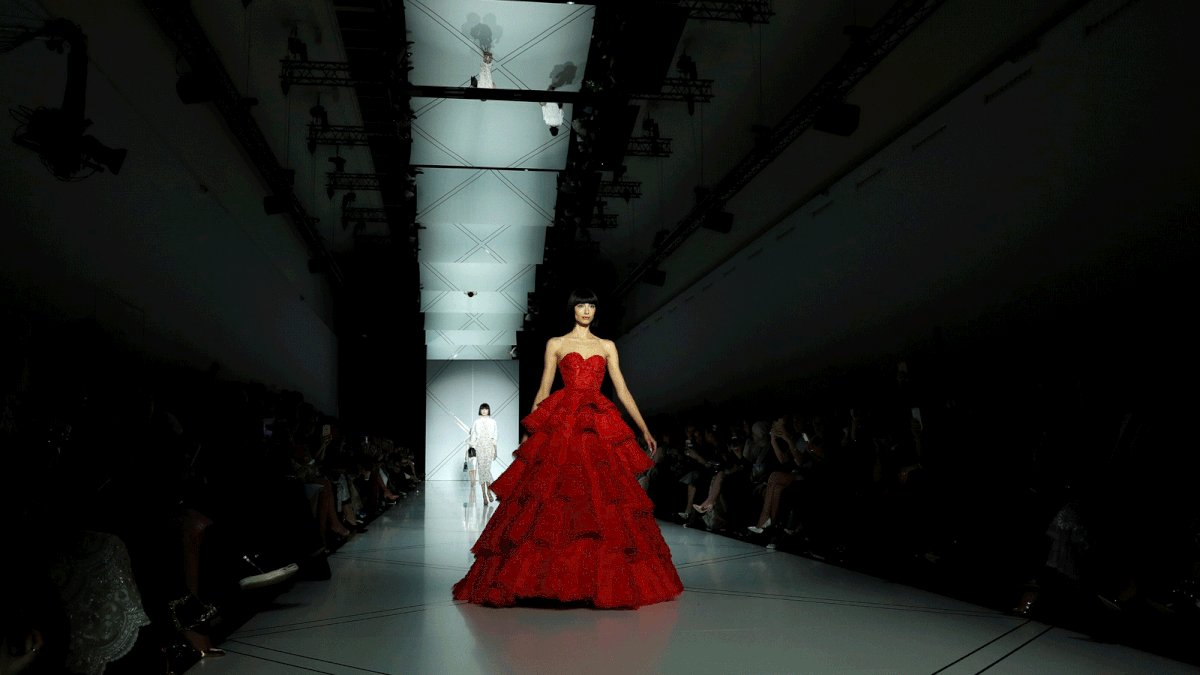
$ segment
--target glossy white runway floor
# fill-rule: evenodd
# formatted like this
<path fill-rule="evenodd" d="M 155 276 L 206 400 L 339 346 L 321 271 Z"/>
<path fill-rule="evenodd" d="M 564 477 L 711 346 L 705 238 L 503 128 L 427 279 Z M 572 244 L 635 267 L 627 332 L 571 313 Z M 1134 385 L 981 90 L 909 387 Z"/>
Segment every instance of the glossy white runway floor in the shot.
<path fill-rule="evenodd" d="M 331 557 L 332 581 L 300 583 L 277 599 L 275 608 L 257 615 L 223 644 L 227 657 L 206 660 L 187 672 L 205 675 L 320 673 L 335 674 L 589 674 L 678 673 L 682 674 L 827 673 L 961 675 L 1144 673 L 1200 673 L 1197 668 L 1121 646 L 1091 642 L 1084 636 L 802 558 L 660 521 L 686 591 L 676 600 L 635 610 L 489 608 L 451 601 L 451 585 L 465 574 L 472 560 L 469 550 L 491 511 L 467 499 L 467 483 L 433 481 L 374 521 L 369 529 Z"/>

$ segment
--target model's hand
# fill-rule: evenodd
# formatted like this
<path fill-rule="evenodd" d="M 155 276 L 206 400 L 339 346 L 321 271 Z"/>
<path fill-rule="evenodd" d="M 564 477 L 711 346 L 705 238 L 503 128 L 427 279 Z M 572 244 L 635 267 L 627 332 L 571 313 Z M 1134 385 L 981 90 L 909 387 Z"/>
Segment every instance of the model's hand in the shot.
<path fill-rule="evenodd" d="M 657 444 L 655 440 L 648 430 L 643 432 L 643 436 L 647 446 L 652 453 L 657 451 Z"/>
<path fill-rule="evenodd" d="M 35 629 L 26 636 L 23 647 L 23 651 L 19 654 L 14 653 L 21 647 L 10 647 L 7 639 L 0 640 L 0 675 L 14 675 L 22 672 L 32 666 L 44 644 L 41 633 Z"/>

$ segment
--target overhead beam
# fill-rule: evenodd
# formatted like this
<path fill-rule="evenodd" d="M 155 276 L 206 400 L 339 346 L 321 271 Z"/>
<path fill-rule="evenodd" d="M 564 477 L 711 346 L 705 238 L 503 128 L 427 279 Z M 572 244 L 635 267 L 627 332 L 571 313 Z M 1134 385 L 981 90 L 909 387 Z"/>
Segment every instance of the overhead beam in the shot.
<path fill-rule="evenodd" d="M 726 203 L 790 146 L 792 142 L 811 126 L 817 115 L 826 105 L 843 102 L 857 84 L 946 0 L 898 0 L 872 28 L 868 36 L 849 50 L 835 65 L 770 132 L 765 138 L 710 190 L 698 202 L 651 254 L 617 285 L 613 297 L 621 298 L 628 294 L 648 271 L 655 269 L 702 225 L 709 214 L 723 209 Z"/>

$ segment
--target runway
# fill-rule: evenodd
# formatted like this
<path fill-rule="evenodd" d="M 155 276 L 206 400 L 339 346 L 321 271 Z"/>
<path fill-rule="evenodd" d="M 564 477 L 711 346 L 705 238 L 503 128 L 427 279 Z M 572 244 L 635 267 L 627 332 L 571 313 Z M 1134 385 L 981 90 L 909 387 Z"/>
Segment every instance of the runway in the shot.
<path fill-rule="evenodd" d="M 631 674 L 635 673 L 724 674 L 826 673 L 942 675 L 978 675 L 1134 673 L 1200 673 L 1198 668 L 1119 645 L 1091 642 L 1086 636 L 867 576 L 816 561 L 659 521 L 686 590 L 677 600 L 633 610 L 489 608 L 452 601 L 450 588 L 471 565 L 470 548 L 491 512 L 469 496 L 464 482 L 434 481 L 389 510 L 329 559 L 334 578 L 326 582 L 301 582 L 277 598 L 274 608 L 257 614 L 221 645 L 229 655 L 200 663 L 187 672 L 212 675 L 328 673 L 332 675 L 393 674 Z"/>

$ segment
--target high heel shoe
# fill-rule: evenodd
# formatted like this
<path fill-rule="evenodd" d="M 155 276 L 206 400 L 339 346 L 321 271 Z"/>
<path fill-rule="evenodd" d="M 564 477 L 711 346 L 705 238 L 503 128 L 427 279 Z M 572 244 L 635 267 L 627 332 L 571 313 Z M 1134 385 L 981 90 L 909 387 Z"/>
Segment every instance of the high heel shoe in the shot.
<path fill-rule="evenodd" d="M 716 507 L 712 506 L 707 506 L 707 507 L 702 504 L 694 504 L 693 506 L 695 510 L 701 514 L 705 514 L 711 511 Z"/>
<path fill-rule="evenodd" d="M 770 518 L 768 518 L 762 527 L 752 526 L 748 526 L 748 530 L 756 534 L 762 534 L 766 529 L 770 527 L 772 522 Z"/>

